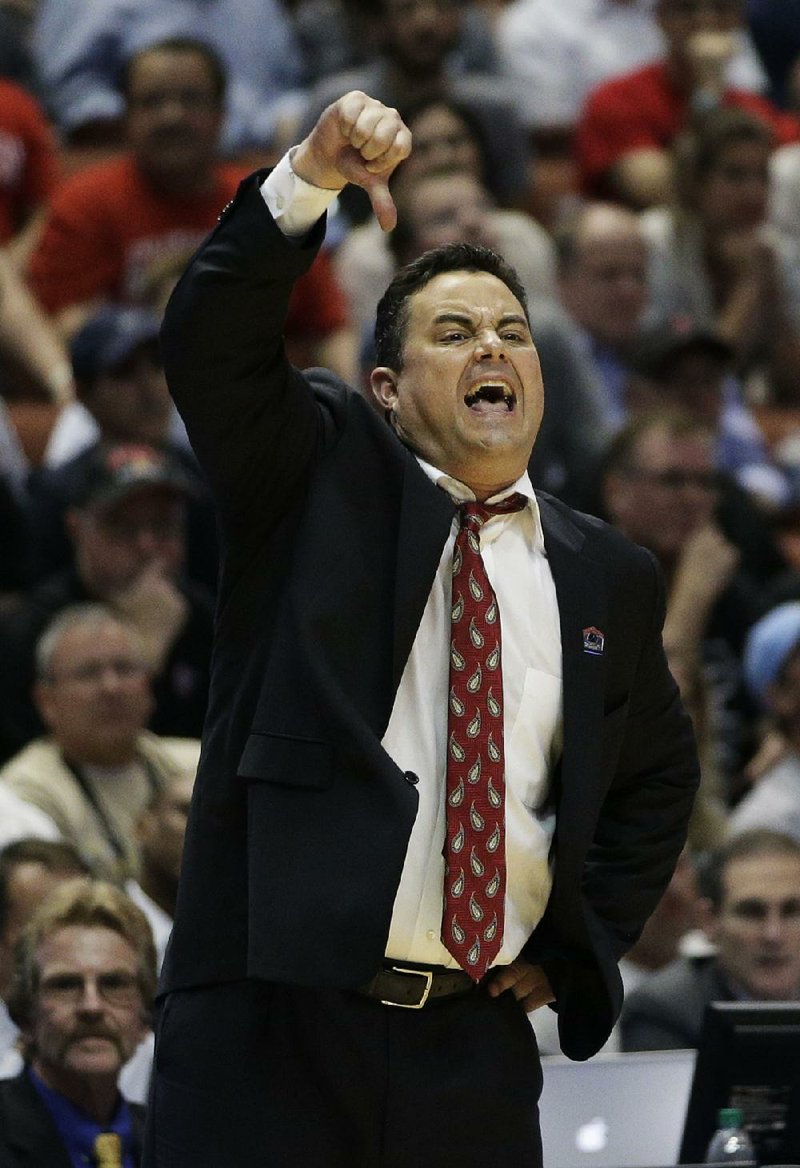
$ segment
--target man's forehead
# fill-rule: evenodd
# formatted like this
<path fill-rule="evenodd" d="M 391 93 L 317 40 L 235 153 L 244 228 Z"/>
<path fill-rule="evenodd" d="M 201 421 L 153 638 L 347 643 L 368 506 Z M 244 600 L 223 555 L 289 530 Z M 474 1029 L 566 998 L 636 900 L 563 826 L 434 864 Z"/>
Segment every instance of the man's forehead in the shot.
<path fill-rule="evenodd" d="M 453 315 L 476 317 L 487 312 L 495 316 L 515 315 L 524 320 L 525 315 L 521 304 L 508 286 L 498 277 L 487 271 L 459 270 L 437 274 L 411 296 L 412 313 L 431 319 Z"/>
<path fill-rule="evenodd" d="M 704 464 L 713 461 L 713 441 L 710 435 L 700 430 L 678 434 L 670 432 L 667 427 L 655 427 L 641 434 L 634 450 L 634 455 L 639 465 L 644 467 L 658 469 L 667 464 L 676 466 Z"/>
<path fill-rule="evenodd" d="M 137 955 L 132 945 L 117 931 L 99 924 L 79 925 L 66 924 L 55 928 L 44 936 L 38 946 L 37 955 L 39 967 L 55 967 L 96 968 L 107 965 L 117 967 L 123 964 L 136 965 Z"/>
<path fill-rule="evenodd" d="M 779 901 L 788 894 L 800 897 L 800 856 L 775 852 L 734 858 L 727 864 L 723 872 L 723 887 L 726 901 L 739 900 L 743 898 L 756 899 L 768 904 Z"/>
<path fill-rule="evenodd" d="M 185 495 L 170 486 L 163 484 L 148 484 L 142 486 L 124 497 L 112 503 L 94 508 L 96 515 L 101 519 L 118 520 L 144 513 L 156 513 L 179 511 L 185 502 Z"/>
<path fill-rule="evenodd" d="M 177 76 L 180 81 L 191 75 L 199 81 L 205 82 L 211 91 L 215 85 L 210 67 L 203 54 L 193 48 L 173 48 L 166 46 L 153 46 L 142 51 L 131 65 L 128 88 L 147 89 L 155 85 L 170 84 Z"/>
<path fill-rule="evenodd" d="M 104 649 L 110 645 L 116 648 L 133 648 L 134 644 L 133 638 L 124 625 L 109 615 L 108 619 L 92 623 L 77 624 L 71 628 L 64 630 L 55 647 L 53 655 L 56 659 L 70 659 L 97 656 L 99 648 Z"/>
<path fill-rule="evenodd" d="M 644 268 L 646 264 L 647 254 L 645 241 L 635 230 L 621 230 L 613 232 L 588 236 L 578 242 L 575 251 L 575 257 L 578 264 L 586 268 L 603 270 L 621 265 L 633 265 Z"/>
<path fill-rule="evenodd" d="M 69 875 L 78 877 L 81 873 L 77 868 L 70 873 L 52 871 L 42 862 L 35 860 L 24 860 L 15 865 L 9 875 L 7 893 L 9 918 L 20 916 L 26 919 L 32 911 L 58 883 Z"/>

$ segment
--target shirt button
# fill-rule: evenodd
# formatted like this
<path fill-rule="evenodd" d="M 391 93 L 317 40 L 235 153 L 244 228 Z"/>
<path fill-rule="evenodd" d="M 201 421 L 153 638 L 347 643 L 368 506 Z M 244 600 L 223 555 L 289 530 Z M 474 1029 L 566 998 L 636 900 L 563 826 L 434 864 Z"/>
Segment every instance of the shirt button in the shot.
<path fill-rule="evenodd" d="M 407 782 L 412 785 L 417 785 L 419 782 L 419 777 L 412 771 L 407 771 L 403 774 Z"/>
<path fill-rule="evenodd" d="M 435 941 L 437 938 L 437 933 L 432 929 L 427 930 L 427 939 L 430 941 Z"/>
<path fill-rule="evenodd" d="M 285 199 L 281 196 L 276 197 L 276 206 L 278 210 L 283 210 L 285 205 Z"/>

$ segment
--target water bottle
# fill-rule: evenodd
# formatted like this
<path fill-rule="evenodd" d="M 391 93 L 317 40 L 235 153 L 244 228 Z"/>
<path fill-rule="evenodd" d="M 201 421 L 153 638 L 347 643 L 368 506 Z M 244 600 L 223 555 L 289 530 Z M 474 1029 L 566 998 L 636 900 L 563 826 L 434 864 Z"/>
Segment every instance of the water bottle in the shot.
<path fill-rule="evenodd" d="M 705 1163 L 730 1163 L 753 1162 L 755 1158 L 752 1142 L 743 1127 L 743 1116 L 740 1108 L 722 1108 L 718 1114 L 718 1127 L 708 1146 L 705 1157 Z"/>

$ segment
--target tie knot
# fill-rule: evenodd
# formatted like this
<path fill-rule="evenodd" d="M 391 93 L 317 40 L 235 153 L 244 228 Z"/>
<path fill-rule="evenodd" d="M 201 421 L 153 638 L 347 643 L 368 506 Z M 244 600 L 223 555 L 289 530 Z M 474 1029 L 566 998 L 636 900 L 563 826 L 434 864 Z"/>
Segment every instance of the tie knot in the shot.
<path fill-rule="evenodd" d="M 474 501 L 463 503 L 459 506 L 460 522 L 461 528 L 470 527 L 474 530 L 479 530 L 490 517 L 500 514 L 507 514 L 518 511 L 524 508 L 527 502 L 526 496 L 516 492 L 496 503 L 487 503 Z"/>
<path fill-rule="evenodd" d="M 97 1168 L 123 1168 L 121 1141 L 119 1134 L 111 1132 L 103 1132 L 96 1137 L 94 1145 L 94 1155 Z"/>

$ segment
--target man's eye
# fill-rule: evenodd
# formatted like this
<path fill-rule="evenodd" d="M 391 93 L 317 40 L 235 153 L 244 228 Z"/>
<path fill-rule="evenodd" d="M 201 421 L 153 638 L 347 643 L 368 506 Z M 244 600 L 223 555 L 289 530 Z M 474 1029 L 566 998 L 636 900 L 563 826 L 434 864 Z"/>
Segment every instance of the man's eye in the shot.
<path fill-rule="evenodd" d="M 443 340 L 448 341 L 459 341 L 465 338 L 466 334 L 463 330 L 458 330 L 454 329 L 446 332 L 443 336 Z"/>
<path fill-rule="evenodd" d="M 48 989 L 58 992 L 69 991 L 81 986 L 83 980 L 75 976 L 66 974 L 64 975 L 57 975 L 52 977 L 47 981 L 46 985 Z"/>
<path fill-rule="evenodd" d="M 501 335 L 503 340 L 507 340 L 516 343 L 522 343 L 525 339 L 524 335 L 519 331 L 515 330 L 509 330 L 503 332 Z"/>

